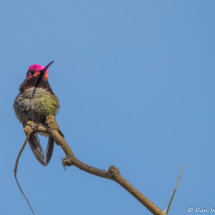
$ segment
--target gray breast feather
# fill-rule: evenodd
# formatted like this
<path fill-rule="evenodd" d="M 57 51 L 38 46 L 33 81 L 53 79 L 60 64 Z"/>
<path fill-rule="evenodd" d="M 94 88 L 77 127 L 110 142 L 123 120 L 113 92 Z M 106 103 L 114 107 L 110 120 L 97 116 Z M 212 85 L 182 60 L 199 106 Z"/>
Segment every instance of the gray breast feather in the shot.
<path fill-rule="evenodd" d="M 33 93 L 35 88 L 30 88 L 19 94 L 16 98 L 13 105 L 15 112 L 16 115 L 20 122 L 24 124 L 30 119 L 31 120 L 41 123 L 47 115 L 51 114 L 54 115 L 57 111 L 59 107 L 59 105 L 58 98 L 54 95 L 53 95 L 45 89 L 39 88 L 37 88 L 33 96 Z"/>

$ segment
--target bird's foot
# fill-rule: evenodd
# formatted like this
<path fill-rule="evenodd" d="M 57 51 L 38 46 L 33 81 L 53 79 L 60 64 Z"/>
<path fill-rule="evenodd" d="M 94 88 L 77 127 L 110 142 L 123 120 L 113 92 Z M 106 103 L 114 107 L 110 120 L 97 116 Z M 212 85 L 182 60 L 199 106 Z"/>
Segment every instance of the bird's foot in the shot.
<path fill-rule="evenodd" d="M 46 117 L 46 121 L 45 122 L 48 126 L 49 128 L 58 130 L 59 132 L 60 128 L 59 130 L 59 125 L 57 123 L 55 119 L 55 116 L 50 115 Z"/>
<path fill-rule="evenodd" d="M 41 123 L 36 123 L 32 121 L 27 121 L 27 123 L 24 128 L 24 132 L 27 134 L 30 130 L 33 132 L 35 132 L 38 128 L 38 127 L 42 125 Z"/>
<path fill-rule="evenodd" d="M 36 124 L 32 121 L 28 121 L 24 128 L 24 132 L 27 136 L 30 131 L 32 133 L 34 130 Z"/>

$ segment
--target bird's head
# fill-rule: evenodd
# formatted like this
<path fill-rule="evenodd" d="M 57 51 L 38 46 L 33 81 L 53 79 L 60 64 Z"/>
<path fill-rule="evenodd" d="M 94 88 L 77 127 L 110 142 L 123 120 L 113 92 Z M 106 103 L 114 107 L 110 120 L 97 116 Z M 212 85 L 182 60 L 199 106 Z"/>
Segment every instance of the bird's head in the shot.
<path fill-rule="evenodd" d="M 26 74 L 26 79 L 28 79 L 32 77 L 43 76 L 43 78 L 48 79 L 48 67 L 55 61 L 53 61 L 50 63 L 45 67 L 40 65 L 34 64 L 30 66 Z"/>

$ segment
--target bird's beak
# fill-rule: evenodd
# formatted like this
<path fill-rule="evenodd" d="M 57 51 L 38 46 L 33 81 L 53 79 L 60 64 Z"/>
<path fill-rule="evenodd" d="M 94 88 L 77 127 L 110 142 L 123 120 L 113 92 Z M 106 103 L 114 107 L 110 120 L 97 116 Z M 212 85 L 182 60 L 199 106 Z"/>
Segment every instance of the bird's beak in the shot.
<path fill-rule="evenodd" d="M 53 61 L 49 63 L 43 70 L 46 71 L 49 67 L 54 61 Z"/>
<path fill-rule="evenodd" d="M 32 98 L 34 94 L 38 85 L 39 85 L 39 83 L 41 80 L 46 71 L 49 67 L 54 61 L 50 62 L 43 70 L 41 70 L 38 78 L 36 83 L 35 88 L 33 92 L 32 96 Z"/>

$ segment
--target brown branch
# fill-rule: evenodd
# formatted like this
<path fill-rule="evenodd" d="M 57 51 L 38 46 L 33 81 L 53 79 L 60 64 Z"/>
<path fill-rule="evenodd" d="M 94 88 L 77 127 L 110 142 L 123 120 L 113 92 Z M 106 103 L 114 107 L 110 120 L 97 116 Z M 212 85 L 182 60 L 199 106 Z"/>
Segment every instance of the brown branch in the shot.
<path fill-rule="evenodd" d="M 26 200 L 30 208 L 34 215 L 34 212 L 27 198 L 21 188 L 17 179 L 17 175 L 16 175 L 17 173 L 18 163 L 21 155 L 26 145 L 28 140 L 29 140 L 30 136 L 33 131 L 29 126 L 27 126 L 24 128 L 24 132 L 25 132 L 27 136 L 25 141 L 17 157 L 15 165 L 14 172 L 15 179 L 20 190 L 22 194 Z"/>
<path fill-rule="evenodd" d="M 184 165 L 182 165 L 181 171 L 179 177 L 175 188 L 172 196 L 167 209 L 166 214 L 168 214 L 171 204 L 173 199 L 178 186 L 178 184 L 180 180 L 183 169 Z"/>
<path fill-rule="evenodd" d="M 54 138 L 57 145 L 61 146 L 66 155 L 66 156 L 62 161 L 64 167 L 73 165 L 82 170 L 89 173 L 103 178 L 110 179 L 118 183 L 119 184 L 131 194 L 141 203 L 151 212 L 156 215 L 167 215 L 159 208 L 146 197 L 135 188 L 120 175 L 119 169 L 114 166 L 110 166 L 108 171 L 104 170 L 101 170 L 88 165 L 82 162 L 76 158 L 69 146 L 64 139 L 59 133 L 59 127 L 56 122 L 54 116 L 48 116 L 46 119 L 46 124 L 48 125 L 42 125 L 37 128 L 37 131 L 51 135 Z M 32 124 L 34 122 L 29 121 L 28 124 Z"/>

